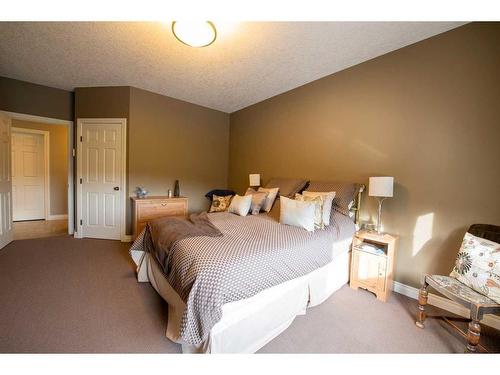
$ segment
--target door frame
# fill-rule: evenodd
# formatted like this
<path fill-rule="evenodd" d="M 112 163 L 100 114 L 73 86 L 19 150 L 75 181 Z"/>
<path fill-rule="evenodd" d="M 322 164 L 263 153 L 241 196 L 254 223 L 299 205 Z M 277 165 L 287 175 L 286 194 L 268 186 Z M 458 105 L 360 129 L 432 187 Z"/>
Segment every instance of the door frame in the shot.
<path fill-rule="evenodd" d="M 108 124 L 121 125 L 122 131 L 122 146 L 121 171 L 121 184 L 122 188 L 120 192 L 120 199 L 121 203 L 120 212 L 120 238 L 122 242 L 129 242 L 131 237 L 126 235 L 126 228 L 127 188 L 126 183 L 127 175 L 126 171 L 127 159 L 127 118 L 77 118 L 77 145 L 76 149 L 77 173 L 77 179 L 76 200 L 77 204 L 76 217 L 76 230 L 74 234 L 74 238 L 84 238 L 85 236 L 82 224 L 82 209 L 83 203 L 82 184 L 77 182 L 83 180 L 82 167 L 82 151 L 81 142 L 83 134 L 82 132 L 83 124 Z"/>
<path fill-rule="evenodd" d="M 13 133 L 37 134 L 43 136 L 43 143 L 44 149 L 43 153 L 44 161 L 44 220 L 50 220 L 50 154 L 50 134 L 48 131 L 22 128 L 11 126 L 11 150 L 12 148 L 12 137 Z M 13 213 L 15 208 L 13 203 L 12 207 Z M 11 173 L 11 179 L 12 177 L 12 171 Z"/>
<path fill-rule="evenodd" d="M 0 112 L 7 116 L 12 120 L 18 120 L 42 123 L 46 124 L 67 126 L 68 141 L 67 139 L 68 151 L 67 159 L 68 165 L 68 184 L 67 182 L 68 208 L 67 216 L 68 224 L 68 234 L 73 235 L 75 231 L 75 206 L 74 183 L 74 159 L 75 155 L 74 142 L 74 122 L 72 121 L 52 118 L 40 116 L 0 110 Z M 52 219 L 64 219 L 64 216 L 55 215 L 49 217 Z"/>

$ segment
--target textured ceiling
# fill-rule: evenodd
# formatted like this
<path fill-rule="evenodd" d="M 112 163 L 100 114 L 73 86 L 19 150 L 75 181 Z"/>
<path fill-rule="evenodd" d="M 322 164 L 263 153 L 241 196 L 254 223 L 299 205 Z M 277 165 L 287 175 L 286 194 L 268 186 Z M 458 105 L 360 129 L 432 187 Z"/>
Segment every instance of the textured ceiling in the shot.
<path fill-rule="evenodd" d="M 173 37 L 168 24 L 137 22 L 54 22 L 46 23 L 24 22 L 0 22 L 0 75 L 69 90 L 87 86 L 134 86 L 229 113 L 354 65 L 461 25 L 455 22 L 290 22 L 219 24 L 219 37 L 212 46 L 196 49 L 182 44 Z"/>

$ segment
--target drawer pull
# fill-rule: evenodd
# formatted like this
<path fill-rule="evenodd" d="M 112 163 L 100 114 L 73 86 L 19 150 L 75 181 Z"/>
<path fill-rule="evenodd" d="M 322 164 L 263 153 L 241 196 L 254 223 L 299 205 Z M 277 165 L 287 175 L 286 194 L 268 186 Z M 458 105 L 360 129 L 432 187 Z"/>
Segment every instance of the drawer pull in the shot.
<path fill-rule="evenodd" d="M 168 205 L 165 203 L 160 204 L 163 206 L 164 206 Z"/>

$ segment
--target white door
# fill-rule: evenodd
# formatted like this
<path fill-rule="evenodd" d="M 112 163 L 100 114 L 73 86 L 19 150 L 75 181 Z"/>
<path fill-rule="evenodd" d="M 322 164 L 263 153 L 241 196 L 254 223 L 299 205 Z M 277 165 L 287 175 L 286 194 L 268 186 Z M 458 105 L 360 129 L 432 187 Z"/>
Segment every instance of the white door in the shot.
<path fill-rule="evenodd" d="M 11 172 L 11 154 L 10 150 L 11 138 L 10 129 L 11 123 L 10 118 L 0 113 L 0 248 L 2 248 L 12 241 L 12 195 Z"/>
<path fill-rule="evenodd" d="M 122 216 L 124 212 L 122 192 L 124 188 L 122 180 L 124 151 L 123 142 L 125 136 L 122 122 L 90 120 L 78 120 L 80 141 L 79 156 L 80 195 L 81 199 L 80 213 L 79 237 L 86 237 L 106 239 L 121 239 Z"/>
<path fill-rule="evenodd" d="M 13 205 L 13 220 L 16 221 L 45 219 L 45 164 L 44 135 L 12 129 L 12 183 Z"/>

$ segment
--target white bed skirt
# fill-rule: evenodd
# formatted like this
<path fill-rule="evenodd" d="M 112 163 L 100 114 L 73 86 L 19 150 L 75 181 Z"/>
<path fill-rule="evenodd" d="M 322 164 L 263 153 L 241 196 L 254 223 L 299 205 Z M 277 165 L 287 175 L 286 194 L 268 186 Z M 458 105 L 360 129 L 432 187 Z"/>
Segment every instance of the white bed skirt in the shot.
<path fill-rule="evenodd" d="M 282 332 L 291 324 L 296 316 L 305 314 L 308 307 L 316 306 L 324 301 L 342 286 L 348 282 L 349 276 L 350 251 L 338 252 L 332 262 L 304 276 L 286 282 L 265 290 L 249 298 L 229 303 L 222 306 L 222 318 L 211 330 L 208 340 L 201 345 L 197 347 L 183 343 L 179 334 L 180 323 L 186 305 L 167 281 L 159 267 L 149 254 L 142 252 L 136 252 L 131 255 L 138 266 L 137 273 L 139 282 L 150 282 L 154 288 L 168 303 L 168 319 L 166 335 L 172 341 L 182 344 L 182 352 L 187 353 L 253 353 L 257 351 Z"/>

